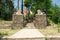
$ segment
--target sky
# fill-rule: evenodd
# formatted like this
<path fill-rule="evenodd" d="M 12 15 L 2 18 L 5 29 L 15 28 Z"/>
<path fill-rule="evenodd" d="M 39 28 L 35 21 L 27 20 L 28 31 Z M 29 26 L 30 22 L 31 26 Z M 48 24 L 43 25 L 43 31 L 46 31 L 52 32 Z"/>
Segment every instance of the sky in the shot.
<path fill-rule="evenodd" d="M 17 8 L 17 4 L 18 0 L 14 0 L 14 8 Z M 21 4 L 22 0 L 20 0 L 19 3 L 19 9 L 21 9 Z"/>
<path fill-rule="evenodd" d="M 52 0 L 52 3 L 53 5 L 56 4 L 60 7 L 60 0 Z"/>
<path fill-rule="evenodd" d="M 60 7 L 60 0 L 52 0 L 52 3 L 53 5 L 56 4 Z M 17 1 L 19 0 L 15 0 L 14 3 L 14 7 L 17 8 Z M 21 9 L 21 0 L 19 2 L 19 9 Z"/>

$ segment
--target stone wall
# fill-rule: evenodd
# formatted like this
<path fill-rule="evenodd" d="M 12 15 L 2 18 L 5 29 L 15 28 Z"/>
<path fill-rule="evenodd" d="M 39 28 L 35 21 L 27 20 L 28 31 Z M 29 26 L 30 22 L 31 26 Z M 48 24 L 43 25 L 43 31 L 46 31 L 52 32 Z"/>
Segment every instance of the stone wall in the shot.
<path fill-rule="evenodd" d="M 12 21 L 4 21 L 0 22 L 0 29 L 10 29 L 11 27 Z"/>

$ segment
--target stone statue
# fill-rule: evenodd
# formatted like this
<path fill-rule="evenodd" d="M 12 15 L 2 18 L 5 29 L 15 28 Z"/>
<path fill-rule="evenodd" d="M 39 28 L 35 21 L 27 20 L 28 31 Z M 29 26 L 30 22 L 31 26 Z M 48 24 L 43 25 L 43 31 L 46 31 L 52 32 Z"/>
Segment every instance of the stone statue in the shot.
<path fill-rule="evenodd" d="M 39 14 L 43 14 L 43 13 L 41 10 L 37 10 L 38 15 Z"/>
<path fill-rule="evenodd" d="M 15 14 L 19 14 L 17 15 L 22 14 L 21 12 L 21 10 L 17 10 L 19 11 Z"/>

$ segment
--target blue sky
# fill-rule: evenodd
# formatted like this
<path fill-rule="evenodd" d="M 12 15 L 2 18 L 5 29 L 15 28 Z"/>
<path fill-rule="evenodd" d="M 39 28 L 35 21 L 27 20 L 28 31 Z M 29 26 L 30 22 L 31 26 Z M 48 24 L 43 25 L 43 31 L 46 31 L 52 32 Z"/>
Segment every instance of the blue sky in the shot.
<path fill-rule="evenodd" d="M 60 0 L 52 0 L 52 3 L 53 5 L 56 4 L 60 7 Z M 14 3 L 14 7 L 17 8 L 17 1 L 19 0 L 15 0 Z M 21 0 L 19 2 L 19 7 L 21 10 Z"/>
<path fill-rule="evenodd" d="M 53 2 L 52 1 L 53 5 L 56 4 L 60 7 L 60 0 L 52 0 Z"/>
<path fill-rule="evenodd" d="M 14 0 L 14 7 L 17 8 L 17 4 L 18 0 Z M 20 0 L 19 3 L 19 9 L 21 9 L 21 4 L 22 0 Z"/>

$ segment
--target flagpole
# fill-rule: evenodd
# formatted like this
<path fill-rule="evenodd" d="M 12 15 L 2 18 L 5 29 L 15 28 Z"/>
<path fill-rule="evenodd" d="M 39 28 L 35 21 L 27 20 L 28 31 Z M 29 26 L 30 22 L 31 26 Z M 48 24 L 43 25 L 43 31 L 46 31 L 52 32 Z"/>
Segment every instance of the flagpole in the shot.
<path fill-rule="evenodd" d="M 22 1 L 22 8 L 21 8 L 23 16 L 23 25 L 25 28 L 24 22 L 24 18 L 23 7 L 23 0 Z"/>
<path fill-rule="evenodd" d="M 22 1 L 22 10 L 21 8 L 22 11 L 22 15 L 23 13 L 23 0 Z"/>
<path fill-rule="evenodd" d="M 19 0 L 18 1 L 18 11 L 19 9 Z"/>

